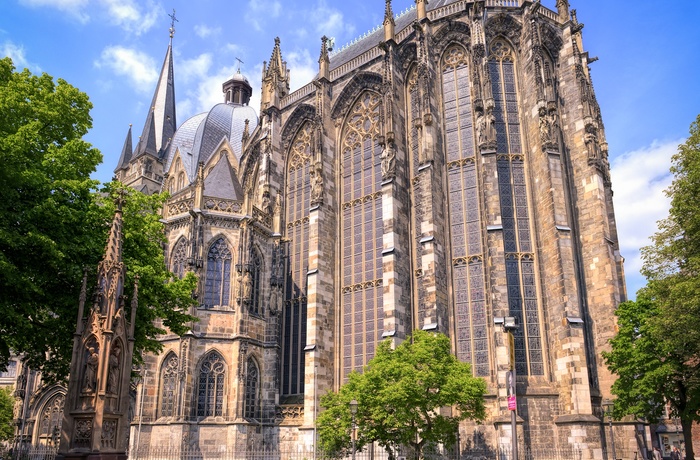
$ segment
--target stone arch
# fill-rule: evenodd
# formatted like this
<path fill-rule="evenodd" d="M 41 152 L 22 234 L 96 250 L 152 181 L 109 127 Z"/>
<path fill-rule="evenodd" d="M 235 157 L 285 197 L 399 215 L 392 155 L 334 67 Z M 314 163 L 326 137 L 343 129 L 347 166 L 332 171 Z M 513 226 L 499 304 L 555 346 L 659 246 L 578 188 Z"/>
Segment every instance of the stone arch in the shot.
<path fill-rule="evenodd" d="M 170 266 L 171 270 L 178 278 L 182 279 L 186 271 L 187 263 L 187 248 L 188 242 L 186 236 L 180 236 L 172 247 L 170 259 Z"/>
<path fill-rule="evenodd" d="M 543 22 L 540 32 L 542 44 L 551 57 L 553 62 L 557 63 L 560 50 L 563 46 L 563 41 L 560 31 L 548 22 Z"/>
<path fill-rule="evenodd" d="M 303 126 L 305 122 L 309 121 L 310 122 L 314 120 L 316 116 L 316 109 L 312 106 L 308 104 L 301 104 L 295 108 L 282 129 L 282 147 L 285 155 L 291 146 L 291 143 L 299 130 Z"/>
<path fill-rule="evenodd" d="M 261 408 L 260 387 L 262 377 L 261 368 L 255 356 L 249 355 L 246 359 L 246 371 L 244 385 L 244 417 L 248 419 L 260 418 L 259 412 Z"/>
<path fill-rule="evenodd" d="M 508 41 L 516 52 L 520 50 L 520 43 L 522 31 L 522 24 L 510 16 L 503 13 L 500 13 L 491 18 L 486 22 L 485 29 L 487 48 L 493 40 L 498 37 L 501 37 Z"/>
<path fill-rule="evenodd" d="M 460 44 L 467 52 L 470 48 L 471 32 L 469 26 L 463 22 L 457 21 L 448 21 L 448 23 L 434 34 L 432 42 L 436 50 L 435 56 L 439 59 L 441 59 L 444 52 L 453 44 Z"/>
<path fill-rule="evenodd" d="M 331 112 L 331 117 L 336 120 L 346 115 L 350 108 L 355 102 L 364 90 L 372 90 L 380 94 L 383 80 L 381 75 L 374 72 L 363 71 L 357 73 L 345 87 L 337 99 Z"/>
<path fill-rule="evenodd" d="M 215 306 L 228 306 L 231 292 L 231 279 L 233 260 L 233 249 L 227 237 L 220 232 L 208 241 L 206 251 L 206 260 L 204 282 L 204 308 L 211 308 Z"/>
<path fill-rule="evenodd" d="M 172 417 L 176 415 L 175 411 L 176 409 L 175 402 L 179 368 L 180 365 L 178 355 L 172 350 L 166 354 L 160 365 L 158 377 L 159 381 L 158 392 L 158 417 Z"/>
<path fill-rule="evenodd" d="M 60 435 L 60 431 L 63 420 L 63 413 L 65 405 L 66 389 L 60 385 L 53 385 L 42 389 L 40 394 L 36 398 L 33 405 L 32 415 L 35 421 L 33 429 L 33 445 L 57 445 Z"/>
<path fill-rule="evenodd" d="M 225 405 L 226 387 L 226 380 L 228 376 L 228 365 L 221 350 L 214 348 L 207 351 L 201 358 L 197 366 L 196 380 L 194 393 L 195 397 L 193 409 L 195 417 L 224 416 L 226 409 Z"/>

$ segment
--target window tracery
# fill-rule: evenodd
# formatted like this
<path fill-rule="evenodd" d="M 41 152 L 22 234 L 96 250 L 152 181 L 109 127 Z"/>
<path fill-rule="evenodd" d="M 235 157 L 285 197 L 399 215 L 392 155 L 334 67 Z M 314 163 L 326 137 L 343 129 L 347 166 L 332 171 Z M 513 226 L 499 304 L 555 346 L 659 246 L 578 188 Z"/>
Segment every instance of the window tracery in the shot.
<path fill-rule="evenodd" d="M 197 405 L 197 411 L 196 415 L 199 417 L 216 416 L 223 416 L 224 383 L 226 374 L 226 368 L 225 363 L 221 355 L 218 352 L 214 351 L 207 355 L 201 366 L 198 382 Z"/>
<path fill-rule="evenodd" d="M 260 305 L 261 297 L 260 293 L 261 285 L 261 279 L 262 261 L 259 253 L 256 248 L 251 251 L 250 270 L 251 280 L 249 312 L 258 316 L 261 310 Z"/>
<path fill-rule="evenodd" d="M 475 147 L 473 114 L 470 90 L 470 74 L 466 50 L 458 45 L 452 45 L 443 53 L 442 66 L 442 94 L 445 125 L 445 139 L 448 181 L 449 218 L 454 296 L 453 300 L 456 317 L 456 351 L 459 359 L 471 363 L 475 375 L 486 376 L 490 373 L 488 353 L 488 324 L 486 312 L 485 271 L 483 258 L 481 206 L 482 191 L 479 186 Z"/>
<path fill-rule="evenodd" d="M 65 402 L 65 394 L 59 393 L 50 398 L 45 405 L 41 413 L 39 425 L 39 437 L 46 443 L 52 443 L 56 442 L 60 432 L 63 419 L 63 413 Z"/>
<path fill-rule="evenodd" d="M 345 124 L 341 141 L 341 235 L 342 275 L 341 322 L 343 330 L 342 359 L 342 374 L 345 378 L 353 369 L 361 369 L 374 355 L 376 345 L 383 331 L 382 287 L 382 249 L 383 227 L 381 196 L 381 147 L 378 142 L 381 104 L 380 95 L 365 90 L 351 107 Z"/>
<path fill-rule="evenodd" d="M 285 294 L 285 305 L 283 319 L 282 394 L 287 395 L 302 394 L 304 389 L 304 356 L 303 349 L 306 343 L 306 313 L 307 309 L 306 288 L 306 276 L 308 269 L 309 245 L 310 234 L 309 227 L 309 212 L 311 192 L 310 175 L 312 144 L 312 124 L 308 121 L 303 123 L 292 140 L 290 149 L 287 176 L 286 217 L 286 235 L 289 240 L 289 275 L 286 281 Z"/>
<path fill-rule="evenodd" d="M 249 419 L 259 417 L 258 408 L 259 380 L 259 373 L 257 365 L 253 359 L 249 358 L 247 362 L 247 373 L 245 383 L 245 403 L 244 416 Z"/>
<path fill-rule="evenodd" d="M 230 250 L 223 237 L 219 237 L 212 245 L 209 250 L 207 258 L 207 266 L 205 282 L 205 291 L 204 308 L 212 308 L 216 306 L 225 306 L 229 305 L 230 288 L 231 268 L 232 255 Z"/>
<path fill-rule="evenodd" d="M 525 166 L 521 142 L 517 89 L 517 78 L 512 49 L 503 39 L 496 39 L 490 44 L 489 69 L 495 106 L 494 110 L 497 139 L 497 171 L 504 244 L 506 277 L 509 312 L 523 326 L 515 331 L 515 352 L 517 373 L 521 375 L 544 375 L 543 352 L 541 340 L 539 301 L 537 296 L 534 251 L 530 227 Z"/>
<path fill-rule="evenodd" d="M 187 259 L 187 246 L 186 242 L 184 238 L 180 238 L 174 247 L 173 250 L 171 269 L 173 273 L 180 279 L 184 277 L 186 269 Z"/>
<path fill-rule="evenodd" d="M 160 413 L 160 417 L 172 417 L 176 415 L 174 410 L 175 406 L 175 397 L 177 382 L 179 363 L 179 359 L 174 353 L 170 353 L 163 362 L 161 369 L 161 387 L 160 392 L 161 396 Z"/>

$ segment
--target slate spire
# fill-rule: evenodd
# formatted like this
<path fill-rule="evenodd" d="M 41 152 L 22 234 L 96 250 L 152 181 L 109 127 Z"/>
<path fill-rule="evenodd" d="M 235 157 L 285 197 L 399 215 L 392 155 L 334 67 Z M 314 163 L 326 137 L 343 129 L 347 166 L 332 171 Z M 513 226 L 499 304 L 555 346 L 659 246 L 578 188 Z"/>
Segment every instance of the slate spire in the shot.
<path fill-rule="evenodd" d="M 128 165 L 132 157 L 133 148 L 132 145 L 132 126 L 130 123 L 129 128 L 117 166 L 114 171 L 115 173 L 122 169 L 128 168 Z"/>

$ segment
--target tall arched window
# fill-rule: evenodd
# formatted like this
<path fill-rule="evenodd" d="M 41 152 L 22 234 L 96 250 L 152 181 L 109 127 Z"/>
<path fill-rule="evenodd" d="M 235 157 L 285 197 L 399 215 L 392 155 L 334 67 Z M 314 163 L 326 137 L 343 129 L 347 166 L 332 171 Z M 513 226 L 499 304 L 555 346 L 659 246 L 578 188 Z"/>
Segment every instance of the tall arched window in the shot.
<path fill-rule="evenodd" d="M 198 380 L 197 405 L 196 413 L 198 417 L 219 416 L 223 416 L 224 383 L 226 372 L 225 362 L 219 352 L 213 351 L 207 355 L 202 363 Z"/>
<path fill-rule="evenodd" d="M 161 369 L 160 379 L 161 383 L 160 388 L 160 417 L 171 417 L 175 416 L 175 406 L 177 381 L 179 362 L 177 355 L 173 353 L 169 353 L 163 363 Z"/>
<path fill-rule="evenodd" d="M 245 405 L 244 414 L 245 418 L 258 418 L 262 415 L 258 411 L 259 381 L 260 374 L 257 365 L 253 359 L 249 358 L 247 362 L 247 371 L 245 383 Z"/>
<path fill-rule="evenodd" d="M 515 349 L 516 367 L 518 375 L 543 375 L 544 371 L 539 312 L 539 304 L 537 296 L 534 251 L 530 228 L 524 154 L 521 144 L 521 139 L 514 54 L 510 46 L 503 39 L 496 39 L 489 45 L 489 69 L 495 106 L 494 110 L 497 139 L 497 170 L 503 232 L 509 312 L 523 327 L 517 329 L 515 335 Z"/>
<path fill-rule="evenodd" d="M 342 327 L 341 370 L 343 379 L 353 370 L 360 370 L 374 355 L 376 345 L 383 331 L 382 274 L 382 247 L 383 229 L 381 187 L 381 147 L 378 142 L 381 101 L 380 95 L 366 90 L 358 98 L 350 110 L 344 127 L 340 145 L 341 151 L 341 268 L 342 272 L 341 323 Z"/>
<path fill-rule="evenodd" d="M 229 305 L 230 288 L 231 268 L 232 254 L 223 238 L 218 238 L 211 246 L 207 258 L 207 265 L 205 283 L 204 308 L 211 308 L 217 306 L 225 306 Z"/>
<path fill-rule="evenodd" d="M 451 243 L 452 277 L 454 296 L 456 354 L 460 360 L 471 363 L 475 375 L 488 376 L 490 372 L 488 349 L 484 258 L 482 240 L 481 198 L 476 161 L 473 125 L 473 114 L 470 93 L 470 73 L 466 51 L 462 46 L 454 45 L 445 50 L 442 60 L 442 90 L 444 107 L 446 160 L 448 179 L 449 223 Z"/>
<path fill-rule="evenodd" d="M 65 399 L 65 394 L 59 393 L 50 398 L 44 406 L 41 412 L 39 424 L 39 436 L 41 444 L 53 444 L 58 441 L 62 424 Z"/>
<path fill-rule="evenodd" d="M 180 238 L 175 245 L 172 252 L 172 256 L 171 269 L 174 274 L 180 279 L 184 278 L 187 259 L 187 246 L 185 238 Z"/>
<path fill-rule="evenodd" d="M 180 172 L 178 176 L 177 190 L 179 191 L 183 189 L 185 185 L 185 174 L 184 172 Z"/>
<path fill-rule="evenodd" d="M 261 278 L 262 262 L 261 257 L 256 248 L 251 251 L 250 269 L 251 271 L 251 279 L 252 283 L 249 310 L 251 314 L 259 315 L 261 311 L 260 302 L 261 304 Z"/>
<path fill-rule="evenodd" d="M 283 321 L 282 370 L 282 395 L 302 394 L 304 390 L 304 354 L 303 349 L 306 344 L 306 315 L 307 311 L 306 282 L 308 267 L 310 233 L 309 228 L 311 146 L 312 123 L 304 122 L 292 141 L 287 169 L 286 224 L 286 234 L 289 241 L 289 270 L 285 288 L 285 303 Z"/>

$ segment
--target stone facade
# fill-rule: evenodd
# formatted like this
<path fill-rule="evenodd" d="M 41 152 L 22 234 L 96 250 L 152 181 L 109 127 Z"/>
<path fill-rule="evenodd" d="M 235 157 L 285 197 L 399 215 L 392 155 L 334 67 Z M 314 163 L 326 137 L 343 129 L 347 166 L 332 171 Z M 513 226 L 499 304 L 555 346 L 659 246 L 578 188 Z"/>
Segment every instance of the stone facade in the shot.
<path fill-rule="evenodd" d="M 146 358 L 144 378 L 136 389 L 131 439 L 141 446 L 255 448 L 266 446 L 312 445 L 319 396 L 342 385 L 350 371 L 363 368 L 383 338 L 399 343 L 418 328 L 450 335 L 456 355 L 488 382 L 488 419 L 482 424 L 465 423 L 460 430 L 462 446 L 510 444 L 510 426 L 505 384 L 509 358 L 506 338 L 493 317 L 515 316 L 518 323 L 514 344 L 517 375 L 518 436 L 528 448 L 582 448 L 588 458 L 601 458 L 608 445 L 600 402 L 609 397 L 612 380 L 599 355 L 615 332 L 614 308 L 627 298 L 617 236 L 604 128 L 581 39 L 582 27 L 566 0 L 557 0 L 557 12 L 524 0 L 416 0 L 417 8 L 395 17 L 387 0 L 383 27 L 347 47 L 331 53 L 327 38 L 322 39 L 317 78 L 291 93 L 280 40 L 276 38 L 270 60 L 264 64 L 260 116 L 248 105 L 251 87 L 240 73 L 223 84 L 224 103 L 177 126 L 175 122 L 173 62 L 171 43 L 140 142 L 133 149 L 130 129 L 115 174 L 123 183 L 150 193 L 162 189 L 172 194 L 163 212 L 168 240 L 166 259 L 178 277 L 191 270 L 199 277 L 197 320 L 185 336 L 163 335 L 163 354 Z M 637 437 L 634 423 L 615 423 L 616 442 L 631 452 L 646 447 L 650 436 Z"/>

